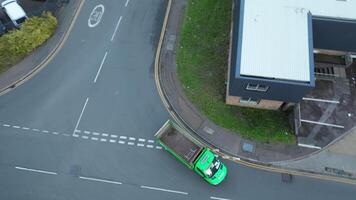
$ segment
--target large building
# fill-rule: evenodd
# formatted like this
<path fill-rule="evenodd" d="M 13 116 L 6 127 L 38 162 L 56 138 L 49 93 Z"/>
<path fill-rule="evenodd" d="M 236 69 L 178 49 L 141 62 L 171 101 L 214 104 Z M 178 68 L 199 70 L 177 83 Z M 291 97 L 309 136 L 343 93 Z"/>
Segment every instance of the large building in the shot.
<path fill-rule="evenodd" d="M 271 0 L 267 1 L 255 0 L 234 0 L 230 49 L 228 82 L 226 104 L 268 109 L 276 109 L 299 102 L 308 91 L 315 86 L 315 78 L 314 73 L 315 69 L 314 54 L 321 53 L 330 55 L 349 56 L 356 51 L 356 0 Z"/>

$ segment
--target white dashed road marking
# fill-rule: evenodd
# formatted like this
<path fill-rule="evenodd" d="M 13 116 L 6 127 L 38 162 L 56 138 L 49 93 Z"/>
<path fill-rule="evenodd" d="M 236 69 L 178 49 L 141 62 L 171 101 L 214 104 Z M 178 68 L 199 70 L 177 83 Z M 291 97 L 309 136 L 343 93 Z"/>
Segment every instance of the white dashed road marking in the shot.
<path fill-rule="evenodd" d="M 210 199 L 219 200 L 229 200 L 231 199 L 222 198 L 211 196 Z"/>
<path fill-rule="evenodd" d="M 130 1 L 131 0 L 126 0 L 125 7 L 127 7 Z"/>
<path fill-rule="evenodd" d="M 111 43 L 113 41 L 117 32 L 122 20 L 122 16 L 121 15 L 118 21 L 112 36 L 111 39 Z"/>
<path fill-rule="evenodd" d="M 87 98 L 85 102 L 79 117 L 79 119 L 78 119 L 72 135 L 76 135 L 75 134 L 77 130 L 82 117 L 86 107 L 89 100 L 89 98 Z"/>
<path fill-rule="evenodd" d="M 46 133 L 54 135 L 59 135 L 68 137 L 72 136 L 73 137 L 88 140 L 97 141 L 104 142 L 102 143 L 108 142 L 112 144 L 118 143 L 121 144 L 126 144 L 131 146 L 144 147 L 152 149 L 157 149 L 161 150 L 162 146 L 154 145 L 155 141 L 153 140 L 148 139 L 131 137 L 115 135 L 116 134 L 101 133 L 92 131 L 84 130 L 86 131 L 80 130 L 75 130 L 75 134 L 71 135 L 66 133 L 60 133 L 56 131 L 42 130 L 34 128 L 24 127 L 19 126 L 15 125 L 3 124 L 0 123 L 3 127 L 17 129 L 21 129 L 21 131 L 33 132 L 40 133 Z M 96 137 L 91 137 L 91 136 L 95 136 Z M 128 140 L 127 142 L 124 140 Z M 78 133 L 83 133 L 81 134 Z"/>
<path fill-rule="evenodd" d="M 99 75 L 104 64 L 107 57 L 108 52 L 106 51 L 102 60 L 99 68 L 95 77 L 94 82 L 95 83 L 96 83 Z"/>
<path fill-rule="evenodd" d="M 186 192 L 179 191 L 175 190 L 172 190 L 160 188 L 147 186 L 141 185 L 140 187 L 144 189 L 148 189 L 152 190 L 161 191 L 167 192 L 180 194 L 187 195 L 189 194 Z"/>
<path fill-rule="evenodd" d="M 40 173 L 53 175 L 57 175 L 57 173 L 49 171 L 34 169 L 27 168 L 23 167 L 15 166 L 16 169 L 21 170 L 35 172 Z"/>
<path fill-rule="evenodd" d="M 122 183 L 120 182 L 108 180 L 102 179 L 93 178 L 89 177 L 79 176 L 80 179 L 88 180 L 92 181 L 101 182 L 112 184 L 114 184 L 121 185 Z"/>

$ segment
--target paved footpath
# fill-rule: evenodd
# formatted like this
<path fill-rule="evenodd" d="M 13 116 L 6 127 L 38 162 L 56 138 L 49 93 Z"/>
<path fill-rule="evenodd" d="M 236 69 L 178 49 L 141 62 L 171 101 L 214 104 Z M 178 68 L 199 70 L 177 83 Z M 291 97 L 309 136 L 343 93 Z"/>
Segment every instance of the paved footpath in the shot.
<path fill-rule="evenodd" d="M 299 169 L 307 171 L 316 172 L 326 174 L 335 175 L 348 178 L 352 178 L 356 179 L 356 129 L 352 129 L 349 133 L 329 146 L 325 149 L 317 153 L 311 155 L 305 158 L 286 162 L 276 163 L 276 165 L 283 167 L 294 169 Z"/>
<path fill-rule="evenodd" d="M 351 134 L 338 142 L 331 145 L 327 148 L 319 153 L 314 149 L 300 147 L 295 145 L 271 144 L 260 143 L 246 140 L 227 130 L 217 126 L 200 113 L 190 102 L 184 94 L 176 74 L 176 54 L 177 42 L 179 39 L 179 34 L 183 19 L 184 10 L 187 4 L 187 0 L 175 0 L 173 3 L 160 56 L 159 71 L 159 82 L 162 88 L 162 99 L 168 104 L 166 105 L 179 124 L 183 125 L 210 146 L 218 149 L 228 155 L 236 157 L 256 163 L 269 165 L 302 171 L 351 178 L 355 178 L 356 170 L 356 162 L 355 158 L 356 152 L 356 148 L 351 149 L 347 149 L 346 146 L 353 146 L 345 143 L 350 142 L 349 137 L 356 138 L 356 134 Z M 246 144 L 252 145 L 252 152 L 245 152 L 242 147 Z M 341 170 L 345 168 L 344 172 Z"/>

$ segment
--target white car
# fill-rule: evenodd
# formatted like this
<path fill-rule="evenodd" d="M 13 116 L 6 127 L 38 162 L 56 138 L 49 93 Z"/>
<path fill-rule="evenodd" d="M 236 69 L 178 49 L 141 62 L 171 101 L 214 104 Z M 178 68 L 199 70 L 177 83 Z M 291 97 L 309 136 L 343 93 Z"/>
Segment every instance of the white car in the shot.
<path fill-rule="evenodd" d="M 1 3 L 1 6 L 4 11 L 9 17 L 15 26 L 16 27 L 18 27 L 28 18 L 25 12 L 22 7 L 18 4 L 17 0 L 6 0 Z"/>

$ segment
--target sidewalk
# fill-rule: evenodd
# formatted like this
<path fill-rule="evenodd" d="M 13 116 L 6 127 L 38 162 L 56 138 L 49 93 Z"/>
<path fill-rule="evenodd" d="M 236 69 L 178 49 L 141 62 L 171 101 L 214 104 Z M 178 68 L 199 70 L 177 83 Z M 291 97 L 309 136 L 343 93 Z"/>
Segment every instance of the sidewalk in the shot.
<path fill-rule="evenodd" d="M 273 163 L 277 166 L 290 169 L 295 169 L 299 170 L 301 169 L 305 171 L 316 172 L 323 174 L 335 175 L 340 176 L 347 178 L 351 178 L 356 179 L 356 127 L 343 137 L 338 140 L 322 151 L 315 154 L 312 154 L 303 159 L 297 160 L 278 163 Z"/>
<path fill-rule="evenodd" d="M 337 175 L 334 170 L 330 170 L 329 168 L 342 169 L 342 165 L 348 166 L 347 170 L 356 174 L 356 148 L 352 149 L 343 148 L 348 137 L 346 137 L 318 154 L 316 149 L 302 147 L 295 145 L 273 144 L 268 144 L 245 140 L 238 135 L 227 130 L 217 126 L 200 113 L 190 102 L 186 97 L 182 89 L 176 73 L 176 54 L 177 42 L 179 39 L 179 33 L 182 23 L 187 0 L 174 0 L 172 4 L 171 10 L 166 29 L 165 36 L 161 50 L 159 66 L 159 79 L 162 89 L 163 97 L 168 104 L 170 112 L 178 119 L 178 123 L 183 125 L 203 141 L 213 148 L 219 149 L 219 151 L 229 156 L 237 157 L 247 161 L 261 164 L 270 165 L 303 171 L 332 175 Z M 323 169 L 327 166 L 329 171 L 334 171 L 326 173 Z M 355 152 L 353 155 L 346 155 L 345 152 Z M 356 138 L 356 132 L 348 136 Z M 332 159 L 328 158 L 332 155 Z"/>
<path fill-rule="evenodd" d="M 69 30 L 75 15 L 77 13 L 78 9 L 82 2 L 82 0 L 72 0 L 67 4 L 63 4 L 63 6 L 57 11 L 56 15 L 58 22 L 58 26 L 56 31 L 52 37 L 42 45 L 35 50 L 28 56 L 14 66 L 9 69 L 5 72 L 0 75 L 0 95 L 10 91 L 22 83 L 41 70 L 59 49 L 60 45 L 65 41 L 66 34 Z"/>

